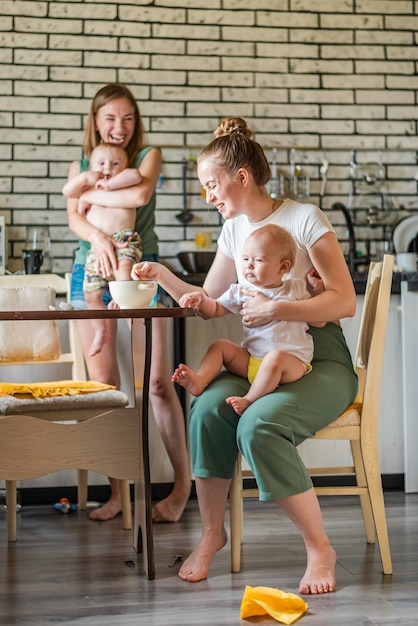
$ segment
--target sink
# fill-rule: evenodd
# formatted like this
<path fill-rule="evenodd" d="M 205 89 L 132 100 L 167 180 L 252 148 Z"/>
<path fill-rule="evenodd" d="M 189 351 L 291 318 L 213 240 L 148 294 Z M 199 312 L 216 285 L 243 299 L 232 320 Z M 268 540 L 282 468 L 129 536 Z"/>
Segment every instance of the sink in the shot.
<path fill-rule="evenodd" d="M 184 251 L 180 252 L 177 256 L 182 267 L 188 274 L 206 274 L 208 271 L 215 257 L 216 252 L 214 250 L 210 250 L 200 249 L 202 250 Z"/>

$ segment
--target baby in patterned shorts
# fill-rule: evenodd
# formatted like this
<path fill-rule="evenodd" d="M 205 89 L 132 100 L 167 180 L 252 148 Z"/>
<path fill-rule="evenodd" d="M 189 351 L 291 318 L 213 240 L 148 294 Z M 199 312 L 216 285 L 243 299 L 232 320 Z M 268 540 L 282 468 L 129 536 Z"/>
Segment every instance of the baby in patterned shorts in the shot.
<path fill-rule="evenodd" d="M 112 275 L 104 276 L 104 268 L 100 265 L 93 248 L 89 250 L 86 261 L 83 288 L 88 309 L 101 309 L 105 307 L 102 296 L 110 280 L 131 280 L 130 274 L 133 264 L 141 260 L 142 252 L 141 239 L 139 234 L 135 232 L 136 207 L 128 208 L 110 208 L 97 205 L 87 205 L 79 201 L 78 212 L 86 216 L 87 220 L 98 229 L 110 236 L 116 242 L 124 247 L 114 246 L 118 264 L 117 268 Z M 128 167 L 128 156 L 122 147 L 108 143 L 101 143 L 93 150 L 90 161 L 90 170 L 83 172 L 69 180 L 63 188 L 63 193 L 66 197 L 79 198 L 86 189 L 96 188 L 109 191 L 140 184 L 142 179 L 138 169 Z M 90 320 L 94 325 L 95 331 L 94 338 L 88 354 L 92 356 L 100 352 L 107 339 L 106 326 L 99 320 Z"/>

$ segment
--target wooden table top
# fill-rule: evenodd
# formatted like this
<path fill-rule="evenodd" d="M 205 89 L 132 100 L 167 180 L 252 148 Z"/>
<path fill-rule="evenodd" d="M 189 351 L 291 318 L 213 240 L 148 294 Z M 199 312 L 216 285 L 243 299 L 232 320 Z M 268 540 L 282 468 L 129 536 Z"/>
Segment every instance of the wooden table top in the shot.
<path fill-rule="evenodd" d="M 167 308 L 140 308 L 142 309 L 88 310 L 73 309 L 67 310 L 29 310 L 7 311 L 0 311 L 0 321 L 35 320 L 102 319 L 127 319 L 140 318 L 144 319 L 163 318 L 183 318 L 195 316 L 195 311 L 191 309 L 176 307 L 169 307 Z"/>

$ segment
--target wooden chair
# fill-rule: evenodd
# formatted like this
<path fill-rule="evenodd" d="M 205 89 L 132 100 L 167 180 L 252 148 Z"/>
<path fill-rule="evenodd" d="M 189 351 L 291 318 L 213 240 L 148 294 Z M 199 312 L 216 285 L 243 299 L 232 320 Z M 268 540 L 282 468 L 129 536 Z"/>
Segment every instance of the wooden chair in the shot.
<path fill-rule="evenodd" d="M 0 477 L 6 480 L 8 541 L 16 541 L 16 481 L 34 478 L 63 469 L 78 469 L 78 507 L 86 510 L 88 469 L 121 479 L 123 525 L 125 529 L 132 529 L 132 517 L 128 477 L 134 477 L 139 469 L 124 464 L 134 443 L 132 435 L 140 437 L 135 413 L 125 408 L 128 403 L 127 394 L 112 390 L 73 396 L 27 400 L 23 401 L 11 396 L 0 397 Z M 19 379 L 21 379 L 21 368 L 25 367 L 27 375 L 39 382 L 38 373 L 30 374 L 29 367 L 37 373 L 44 364 L 51 372 L 48 380 L 56 380 L 61 365 L 71 366 L 71 380 L 83 381 L 87 379 L 83 354 L 76 334 L 74 320 L 59 323 L 68 324 L 68 351 L 62 352 L 58 325 L 56 321 L 0 322 L 0 366 L 19 366 Z M 61 294 L 67 299 L 70 279 L 55 275 L 6 275 L 0 277 L 0 310 L 48 309 L 48 305 L 56 305 L 55 294 Z M 109 436 L 106 427 L 111 429 L 114 420 L 120 420 L 116 436 Z M 123 428 L 128 419 L 130 427 Z"/>
<path fill-rule="evenodd" d="M 329 425 L 316 433 L 312 440 L 349 440 L 354 465 L 347 467 L 328 467 L 309 469 L 310 474 L 333 475 L 346 474 L 355 474 L 356 486 L 344 485 L 314 488 L 318 495 L 359 495 L 367 543 L 374 543 L 376 534 L 384 574 L 392 574 L 392 566 L 385 511 L 378 453 L 377 426 L 384 351 L 393 269 L 393 256 L 385 255 L 382 262 L 371 264 L 369 271 L 361 320 L 355 360 L 355 368 L 359 378 L 359 387 L 357 399 L 345 412 Z M 243 520 L 243 497 L 258 497 L 258 489 L 244 489 L 243 478 L 254 476 L 250 470 L 242 470 L 241 459 L 239 454 L 230 491 L 231 572 L 239 572 L 241 568 L 241 551 Z"/>

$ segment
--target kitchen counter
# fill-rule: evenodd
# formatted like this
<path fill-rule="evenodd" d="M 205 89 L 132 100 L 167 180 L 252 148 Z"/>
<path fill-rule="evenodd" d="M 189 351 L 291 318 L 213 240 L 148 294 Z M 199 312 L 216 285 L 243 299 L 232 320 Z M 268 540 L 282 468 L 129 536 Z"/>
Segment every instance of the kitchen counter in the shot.
<path fill-rule="evenodd" d="M 361 295 L 365 293 L 365 289 L 367 280 L 367 274 L 354 274 L 352 276 L 355 289 L 357 295 Z M 405 276 L 410 276 L 410 274 L 406 275 L 400 272 L 395 272 L 393 275 L 391 294 L 400 294 L 400 290 L 401 280 L 405 280 Z M 417 291 L 418 289 L 418 282 L 417 283 Z M 416 280 L 418 281 L 418 276 Z"/>
<path fill-rule="evenodd" d="M 402 274 L 402 281 L 405 281 L 407 284 L 407 290 L 410 292 L 418 292 L 418 273 L 409 273 L 407 274 Z"/>

